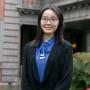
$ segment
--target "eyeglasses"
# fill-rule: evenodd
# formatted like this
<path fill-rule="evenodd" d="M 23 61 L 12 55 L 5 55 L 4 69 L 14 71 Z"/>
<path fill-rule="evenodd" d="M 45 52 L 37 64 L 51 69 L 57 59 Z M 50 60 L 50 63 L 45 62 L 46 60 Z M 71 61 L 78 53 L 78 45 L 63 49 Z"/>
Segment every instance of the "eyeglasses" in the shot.
<path fill-rule="evenodd" d="M 58 21 L 58 18 L 54 17 L 49 18 L 47 17 L 43 17 L 41 18 L 42 22 L 47 23 L 49 21 L 52 23 L 54 23 Z"/>

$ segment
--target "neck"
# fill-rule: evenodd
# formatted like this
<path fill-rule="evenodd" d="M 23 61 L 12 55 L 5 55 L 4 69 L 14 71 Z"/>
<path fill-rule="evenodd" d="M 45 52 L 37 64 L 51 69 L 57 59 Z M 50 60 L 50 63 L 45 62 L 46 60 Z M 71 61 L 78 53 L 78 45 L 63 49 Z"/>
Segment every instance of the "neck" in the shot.
<path fill-rule="evenodd" d="M 51 34 L 53 35 L 48 34 L 50 35 L 45 35 L 44 33 L 43 38 L 44 42 L 46 42 L 55 35 Z"/>

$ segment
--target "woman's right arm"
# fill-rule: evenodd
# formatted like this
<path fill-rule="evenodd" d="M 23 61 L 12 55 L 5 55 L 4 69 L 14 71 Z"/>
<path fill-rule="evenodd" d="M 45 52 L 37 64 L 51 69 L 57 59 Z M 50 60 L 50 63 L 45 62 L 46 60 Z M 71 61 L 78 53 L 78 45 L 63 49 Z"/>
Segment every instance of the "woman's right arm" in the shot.
<path fill-rule="evenodd" d="M 26 57 L 28 48 L 26 45 L 24 49 L 23 60 L 22 69 L 21 82 L 21 90 L 31 90 L 30 83 L 28 78 L 28 74 L 27 61 L 27 55 Z"/>

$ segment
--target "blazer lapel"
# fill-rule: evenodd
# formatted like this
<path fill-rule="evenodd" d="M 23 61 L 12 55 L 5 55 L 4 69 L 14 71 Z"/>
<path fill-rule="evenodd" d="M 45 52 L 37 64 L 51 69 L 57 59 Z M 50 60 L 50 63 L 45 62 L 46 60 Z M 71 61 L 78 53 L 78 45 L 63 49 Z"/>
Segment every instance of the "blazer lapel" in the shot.
<path fill-rule="evenodd" d="M 39 82 L 40 80 L 38 73 L 36 62 L 36 48 L 33 48 L 32 51 L 32 55 L 31 53 L 32 59 L 31 58 L 32 62 L 32 70 L 35 77 Z"/>
<path fill-rule="evenodd" d="M 57 51 L 58 46 L 56 42 L 53 46 L 49 56 L 47 62 L 45 71 L 44 76 L 43 82 L 45 80 L 49 74 L 50 70 L 51 72 L 52 63 Z"/>

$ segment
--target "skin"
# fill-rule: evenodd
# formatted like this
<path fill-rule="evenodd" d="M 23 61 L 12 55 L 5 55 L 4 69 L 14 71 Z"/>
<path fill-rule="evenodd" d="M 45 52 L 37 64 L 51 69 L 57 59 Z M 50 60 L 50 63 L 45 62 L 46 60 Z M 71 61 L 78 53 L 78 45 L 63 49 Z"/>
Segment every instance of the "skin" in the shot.
<path fill-rule="evenodd" d="M 54 18 L 58 19 L 54 22 L 51 22 L 49 19 L 47 22 L 43 22 L 42 18 L 41 20 L 40 24 L 41 22 L 41 26 L 43 33 L 43 39 L 46 43 L 48 40 L 49 39 L 54 36 L 54 34 L 57 29 L 59 21 L 57 16 L 55 12 L 49 9 L 47 10 L 45 10 L 42 15 L 42 17 Z"/>

